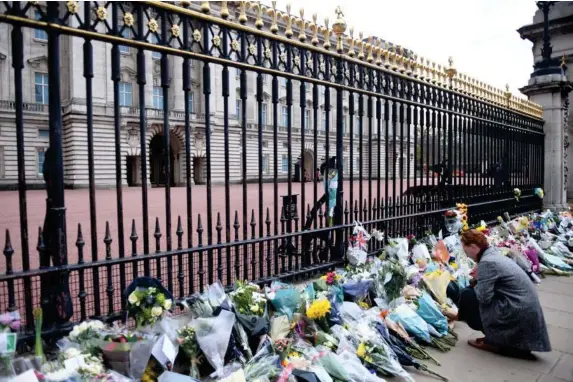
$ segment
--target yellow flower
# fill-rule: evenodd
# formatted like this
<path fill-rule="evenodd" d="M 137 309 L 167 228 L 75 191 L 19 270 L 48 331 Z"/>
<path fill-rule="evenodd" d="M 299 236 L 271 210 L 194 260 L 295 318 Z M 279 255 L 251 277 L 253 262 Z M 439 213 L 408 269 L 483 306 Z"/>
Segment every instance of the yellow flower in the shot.
<path fill-rule="evenodd" d="M 366 354 L 366 348 L 364 343 L 360 343 L 356 351 L 356 355 L 361 358 L 364 358 Z"/>
<path fill-rule="evenodd" d="M 360 307 L 366 310 L 368 310 L 370 307 L 366 302 L 362 301 L 361 300 L 358 304 Z"/>
<path fill-rule="evenodd" d="M 293 351 L 288 354 L 289 359 L 290 358 L 300 358 L 300 354 L 297 352 Z"/>
<path fill-rule="evenodd" d="M 324 318 L 326 314 L 330 312 L 331 308 L 330 302 L 325 299 L 320 299 L 314 301 L 307 310 L 306 315 L 312 320 Z"/>
<path fill-rule="evenodd" d="M 450 262 L 450 266 L 455 270 L 459 269 L 458 268 L 458 264 L 456 262 L 452 262 L 451 264 Z"/>
<path fill-rule="evenodd" d="M 328 278 L 326 277 L 328 276 L 324 275 L 320 277 L 321 280 L 325 280 Z"/>

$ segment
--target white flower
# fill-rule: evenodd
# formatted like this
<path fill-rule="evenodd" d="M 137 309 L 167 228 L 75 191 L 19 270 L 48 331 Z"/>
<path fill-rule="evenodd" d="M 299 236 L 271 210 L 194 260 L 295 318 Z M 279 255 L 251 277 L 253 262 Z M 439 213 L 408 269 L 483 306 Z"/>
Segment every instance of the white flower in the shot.
<path fill-rule="evenodd" d="M 170 299 L 166 299 L 164 303 L 164 306 L 163 306 L 165 310 L 167 310 L 171 309 L 172 305 L 172 300 Z"/>
<path fill-rule="evenodd" d="M 139 300 L 134 290 L 128 297 L 128 302 L 133 305 L 135 305 Z"/>
<path fill-rule="evenodd" d="M 71 347 L 65 350 L 63 355 L 66 360 L 69 359 L 76 357 L 82 354 L 81 350 L 78 350 L 80 349 L 73 347 Z"/>
<path fill-rule="evenodd" d="M 75 340 L 80 334 L 79 326 L 75 325 L 73 329 L 69 335 L 70 340 Z"/>
<path fill-rule="evenodd" d="M 149 287 L 148 289 L 148 293 L 150 294 L 154 294 L 156 292 L 156 288 L 154 287 Z"/>
<path fill-rule="evenodd" d="M 252 305 L 251 308 L 250 308 L 253 313 L 257 313 L 259 310 L 259 309 L 258 305 L 254 304 L 256 305 Z"/>
<path fill-rule="evenodd" d="M 89 327 L 88 323 L 84 321 L 85 322 L 82 322 L 79 326 L 79 332 L 82 333 L 88 329 Z"/>
<path fill-rule="evenodd" d="M 153 317 L 160 317 L 163 312 L 163 308 L 159 307 L 154 307 L 151 309 L 151 313 Z"/>

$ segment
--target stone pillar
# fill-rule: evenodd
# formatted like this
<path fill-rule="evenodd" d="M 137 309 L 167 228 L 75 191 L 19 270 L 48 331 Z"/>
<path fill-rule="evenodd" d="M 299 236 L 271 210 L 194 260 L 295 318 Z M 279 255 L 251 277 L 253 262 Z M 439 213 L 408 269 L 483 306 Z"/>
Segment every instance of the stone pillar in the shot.
<path fill-rule="evenodd" d="M 544 162 L 544 208 L 555 210 L 563 210 L 568 208 L 567 202 L 568 180 L 568 166 L 567 161 L 569 145 L 568 130 L 568 123 L 569 93 L 571 89 L 571 84 L 563 74 L 550 74 L 532 77 L 526 87 L 520 89 L 524 94 L 528 95 L 530 100 L 542 106 L 544 111 L 543 117 L 545 121 L 544 129 L 545 135 Z"/>

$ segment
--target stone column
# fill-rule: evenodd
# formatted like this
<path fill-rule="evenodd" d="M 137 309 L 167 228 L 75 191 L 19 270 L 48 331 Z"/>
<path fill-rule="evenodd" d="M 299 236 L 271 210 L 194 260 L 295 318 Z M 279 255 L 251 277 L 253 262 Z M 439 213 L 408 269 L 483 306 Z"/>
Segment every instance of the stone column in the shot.
<path fill-rule="evenodd" d="M 550 74 L 531 77 L 529 85 L 521 89 L 524 94 L 528 95 L 530 100 L 542 106 L 544 111 L 543 117 L 545 121 L 544 129 L 545 135 L 544 162 L 544 208 L 555 210 L 563 210 L 568 208 L 567 201 L 568 179 L 568 166 L 567 161 L 569 145 L 568 130 L 568 116 L 569 100 L 568 95 L 571 90 L 571 83 L 567 81 L 564 73 L 560 74 Z"/>

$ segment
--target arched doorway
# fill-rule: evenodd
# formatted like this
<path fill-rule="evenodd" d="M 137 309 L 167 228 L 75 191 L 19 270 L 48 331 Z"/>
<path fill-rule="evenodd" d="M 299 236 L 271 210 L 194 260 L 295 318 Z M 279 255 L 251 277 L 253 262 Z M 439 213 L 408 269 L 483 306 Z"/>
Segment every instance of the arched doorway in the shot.
<path fill-rule="evenodd" d="M 309 181 L 313 180 L 316 174 L 315 175 L 314 160 L 314 156 L 312 151 L 310 150 L 305 150 L 304 153 L 304 165 L 303 176 L 306 176 Z"/>
<path fill-rule="evenodd" d="M 151 140 L 149 146 L 150 181 L 153 186 L 161 186 L 166 184 L 168 177 L 166 172 L 165 153 L 164 133 L 158 133 Z M 175 186 L 179 178 L 179 149 L 178 138 L 172 133 L 170 133 L 170 152 L 169 161 L 171 172 L 169 177 L 170 185 Z"/>

